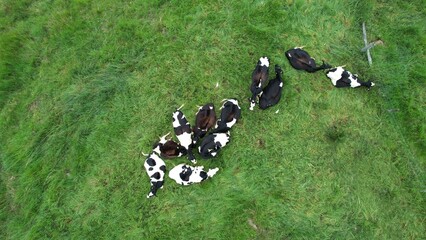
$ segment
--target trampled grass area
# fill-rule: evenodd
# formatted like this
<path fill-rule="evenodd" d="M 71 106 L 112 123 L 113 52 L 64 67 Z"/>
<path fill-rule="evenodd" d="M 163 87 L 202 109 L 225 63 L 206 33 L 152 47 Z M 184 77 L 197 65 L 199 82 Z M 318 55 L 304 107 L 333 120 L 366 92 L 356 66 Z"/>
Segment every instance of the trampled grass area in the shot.
<path fill-rule="evenodd" d="M 414 1 L 231 1 L 54 1 L 0 0 L 0 178 L 0 239 L 7 239 L 99 239 L 424 239 L 426 230 L 426 184 L 425 82 L 426 4 L 422 0 Z M 199 185 L 180 187 L 169 179 L 154 199 L 146 200 L 149 184 L 140 151 L 147 152 L 158 137 L 172 130 L 171 112 L 184 103 L 183 111 L 192 123 L 198 106 L 211 101 L 219 108 L 222 98 L 238 97 L 243 109 L 241 121 L 232 129 L 230 143 L 216 159 L 198 162 L 206 167 L 220 167 L 218 175 Z M 301 45 L 318 60 L 324 59 L 332 65 L 346 65 L 349 70 L 367 79 L 374 79 L 376 86 L 371 89 L 335 89 L 322 72 L 310 74 L 292 69 L 283 55 L 287 49 Z M 284 91 L 280 104 L 265 111 L 247 111 L 251 71 L 259 57 L 264 55 L 284 68 Z M 380 37 L 385 43 L 372 49 L 373 66 L 369 67 L 364 54 L 358 50 L 363 46 L 361 22 L 366 20 L 369 40 Z M 183 158 L 167 161 L 168 169 L 187 160 Z"/>

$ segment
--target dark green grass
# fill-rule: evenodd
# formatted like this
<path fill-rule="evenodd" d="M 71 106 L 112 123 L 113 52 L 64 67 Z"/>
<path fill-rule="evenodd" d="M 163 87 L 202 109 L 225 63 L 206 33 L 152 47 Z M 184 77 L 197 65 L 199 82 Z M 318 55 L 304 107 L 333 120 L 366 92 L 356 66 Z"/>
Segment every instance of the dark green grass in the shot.
<path fill-rule="evenodd" d="M 383 3 L 379 1 L 243 1 L 236 3 L 225 1 L 146 1 L 118 3 L 114 1 L 4 1 L 0 2 L 0 133 L 0 208 L 0 237 L 7 239 L 73 238 L 78 239 L 108 238 L 131 239 L 375 239 L 425 239 L 425 90 L 425 4 L 421 1 Z M 211 101 L 219 108 L 222 98 L 238 97 L 243 109 L 242 118 L 231 132 L 231 141 L 216 160 L 198 162 L 208 167 L 219 167 L 221 171 L 213 178 L 197 186 L 182 187 L 168 180 L 156 199 L 146 200 L 149 184 L 140 151 L 147 152 L 158 137 L 172 130 L 171 112 L 184 103 L 183 111 L 192 123 L 198 106 Z M 346 64 L 349 70 L 378 84 L 370 92 L 363 89 L 334 89 L 322 72 L 310 74 L 292 69 L 283 54 L 287 49 L 301 45 L 319 61 L 323 59 L 335 66 Z M 285 85 L 281 102 L 270 110 L 248 112 L 250 76 L 257 59 L 264 55 L 270 56 L 273 64 L 283 65 Z M 366 21 L 370 40 L 380 37 L 386 44 L 372 49 L 373 66 L 369 67 L 365 55 L 358 50 L 363 46 L 361 22 Z M 186 160 L 167 160 L 168 169 Z"/>

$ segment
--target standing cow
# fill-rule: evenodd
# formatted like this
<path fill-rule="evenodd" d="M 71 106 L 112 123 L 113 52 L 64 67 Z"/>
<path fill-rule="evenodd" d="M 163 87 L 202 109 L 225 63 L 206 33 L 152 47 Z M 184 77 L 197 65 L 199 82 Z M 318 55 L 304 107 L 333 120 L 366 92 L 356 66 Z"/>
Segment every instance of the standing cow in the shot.
<path fill-rule="evenodd" d="M 147 198 L 150 198 L 157 195 L 156 194 L 158 189 L 163 188 L 164 180 L 164 176 L 166 171 L 166 167 L 165 163 L 156 153 L 152 152 L 151 154 L 147 156 L 147 158 L 144 163 L 144 166 L 149 177 L 151 186 L 150 191 L 147 196 Z"/>
<path fill-rule="evenodd" d="M 207 172 L 203 170 L 205 168 L 202 166 L 197 166 L 195 167 L 184 164 L 180 164 L 176 166 L 169 172 L 169 177 L 174 180 L 179 184 L 182 185 L 190 185 L 194 183 L 199 183 L 207 179 L 212 177 L 216 174 L 219 169 L 220 168 L 209 169 Z"/>
<path fill-rule="evenodd" d="M 315 59 L 310 56 L 307 52 L 302 49 L 302 47 L 296 47 L 296 48 L 286 51 L 285 55 L 289 61 L 292 67 L 298 70 L 304 70 L 310 73 L 312 73 L 321 70 L 330 68 L 332 67 L 328 64 L 323 62 L 322 66 L 317 67 L 315 60 Z"/>
<path fill-rule="evenodd" d="M 333 68 L 328 71 L 327 71 L 326 75 L 331 81 L 334 86 L 338 88 L 347 87 L 355 88 L 357 87 L 364 86 L 368 88 L 368 91 L 372 86 L 376 85 L 373 82 L 369 81 L 365 82 L 359 79 L 357 75 L 350 72 L 346 70 L 341 66 L 339 67 Z"/>
<path fill-rule="evenodd" d="M 181 146 L 185 148 L 187 152 L 188 156 L 188 160 L 190 160 L 194 165 L 196 162 L 196 160 L 192 152 L 193 139 L 192 138 L 192 130 L 190 125 L 188 121 L 185 116 L 180 110 L 182 106 L 180 108 L 176 109 L 172 116 L 173 120 L 173 126 L 175 134 L 179 141 Z"/>
<path fill-rule="evenodd" d="M 258 96 L 262 93 L 262 89 L 264 84 L 265 84 L 268 79 L 269 69 L 269 59 L 266 57 L 261 57 L 258 61 L 256 66 L 252 73 L 252 83 L 250 88 L 252 95 L 250 99 L 249 98 L 250 104 L 250 110 L 253 110 L 256 104 Z"/>

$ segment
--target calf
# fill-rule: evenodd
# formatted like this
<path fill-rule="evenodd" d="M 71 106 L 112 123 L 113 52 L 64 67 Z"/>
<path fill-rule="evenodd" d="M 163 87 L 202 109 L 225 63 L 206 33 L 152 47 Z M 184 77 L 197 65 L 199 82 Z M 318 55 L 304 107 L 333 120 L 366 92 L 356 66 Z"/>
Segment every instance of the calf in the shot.
<path fill-rule="evenodd" d="M 168 159 L 176 157 L 180 157 L 186 154 L 186 149 L 184 148 L 178 143 L 170 139 L 165 140 L 167 139 L 165 138 L 171 133 L 169 133 L 159 138 L 161 139 L 159 141 L 159 142 L 154 145 L 153 150 L 156 153 L 161 157 Z"/>
<path fill-rule="evenodd" d="M 369 81 L 365 82 L 359 79 L 357 75 L 350 72 L 346 70 L 341 66 L 339 67 L 333 68 L 329 70 L 326 74 L 329 79 L 331 80 L 333 85 L 338 88 L 347 87 L 355 88 L 357 87 L 364 86 L 368 88 L 368 91 L 372 86 L 376 85 L 373 82 Z"/>
<path fill-rule="evenodd" d="M 230 136 L 228 131 L 228 133 L 211 133 L 206 137 L 203 140 L 198 149 L 201 156 L 201 157 L 205 159 L 210 158 L 217 156 L 218 153 L 222 147 L 226 146 L 229 141 Z"/>
<path fill-rule="evenodd" d="M 199 183 L 207 179 L 212 177 L 216 174 L 219 169 L 220 168 L 209 169 L 207 172 L 203 170 L 204 166 L 198 166 L 194 167 L 184 164 L 180 164 L 176 166 L 169 172 L 169 177 L 174 180 L 179 184 L 184 185 L 190 185 L 194 183 Z"/>
<path fill-rule="evenodd" d="M 331 68 L 331 66 L 323 61 L 323 63 L 321 66 L 317 67 L 316 63 L 314 58 L 310 57 L 310 55 L 300 47 L 296 47 L 296 48 L 288 50 L 285 54 L 290 63 L 293 68 L 300 70 L 304 70 L 311 73 L 321 70 Z"/>
<path fill-rule="evenodd" d="M 156 153 L 152 152 L 147 158 L 144 163 L 144 166 L 149 177 L 151 186 L 150 191 L 147 196 L 147 198 L 152 198 L 150 197 L 156 196 L 156 193 L 158 189 L 163 188 L 165 171 L 166 171 L 166 167 L 164 162 Z"/>
<path fill-rule="evenodd" d="M 192 132 L 191 127 L 185 116 L 180 110 L 182 106 L 176 110 L 172 115 L 173 119 L 173 126 L 175 134 L 177 137 L 179 141 L 181 146 L 185 148 L 188 154 L 188 160 L 190 160 L 194 165 L 196 162 L 195 158 L 192 152 L 192 146 L 193 142 L 192 137 Z"/>
<path fill-rule="evenodd" d="M 196 114 L 195 127 L 194 125 L 193 131 L 194 135 L 193 140 L 193 145 L 197 144 L 198 140 L 204 137 L 209 129 L 211 129 L 215 124 L 217 119 L 213 103 L 209 103 L 201 107 L 199 107 L 198 111 Z"/>
<path fill-rule="evenodd" d="M 259 104 L 260 109 L 265 109 L 272 106 L 276 104 L 280 101 L 282 91 L 283 83 L 281 74 L 283 72 L 279 65 L 275 65 L 276 78 L 272 80 L 270 80 L 268 84 L 263 91 L 263 92 L 260 97 Z"/>
<path fill-rule="evenodd" d="M 216 124 L 214 132 L 221 132 L 223 133 L 229 131 L 232 126 L 241 118 L 241 109 L 239 105 L 238 104 L 238 100 L 236 99 L 223 99 L 224 102 L 221 108 L 221 114 Z"/>
<path fill-rule="evenodd" d="M 250 99 L 249 98 L 250 104 L 250 110 L 254 110 L 253 109 L 256 103 L 257 98 L 262 92 L 262 88 L 264 84 L 268 79 L 269 69 L 269 59 L 266 57 L 261 57 L 252 73 L 252 83 L 250 88 L 252 95 Z"/>

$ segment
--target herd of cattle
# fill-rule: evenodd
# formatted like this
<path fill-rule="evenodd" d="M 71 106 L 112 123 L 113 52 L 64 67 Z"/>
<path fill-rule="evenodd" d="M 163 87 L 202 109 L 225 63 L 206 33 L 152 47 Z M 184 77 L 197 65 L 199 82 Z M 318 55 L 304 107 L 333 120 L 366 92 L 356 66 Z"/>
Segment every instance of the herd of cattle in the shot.
<path fill-rule="evenodd" d="M 166 170 L 166 165 L 163 159 L 168 159 L 187 155 L 188 160 L 194 165 L 197 163 L 192 149 L 198 149 L 200 156 L 204 159 L 212 158 L 217 156 L 221 149 L 229 143 L 231 127 L 241 118 L 241 109 L 237 99 L 224 99 L 219 118 L 216 115 L 214 104 L 209 103 L 199 108 L 196 114 L 195 125 L 192 127 L 181 110 L 182 106 L 172 113 L 174 132 L 179 142 L 177 142 L 167 137 L 170 133 L 160 137 L 159 141 L 154 145 L 152 151 L 144 162 L 144 166 L 150 179 L 151 186 L 150 191 L 147 196 L 149 198 L 155 196 L 158 189 L 163 188 L 164 181 Z M 269 74 L 269 59 L 266 57 L 261 57 L 252 73 L 252 83 L 250 89 L 252 94 L 249 99 L 250 105 L 250 110 L 253 110 L 257 102 L 262 110 L 275 105 L 280 101 L 283 84 L 282 74 L 283 72 L 280 66 L 275 65 L 275 78 L 269 81 L 265 88 L 264 86 L 268 80 Z M 332 67 L 328 64 L 323 62 L 321 66 L 317 66 L 315 60 L 305 51 L 300 46 L 287 51 L 285 55 L 293 68 L 311 73 L 321 70 L 326 70 L 326 75 L 335 87 L 354 87 L 364 86 L 369 89 L 375 84 L 370 81 L 365 82 L 359 79 L 357 75 L 353 74 L 342 67 Z M 193 166 L 183 163 L 174 167 L 169 173 L 169 177 L 182 185 L 188 185 L 201 182 L 214 176 L 219 169 L 216 168 L 205 171 L 203 166 Z"/>

